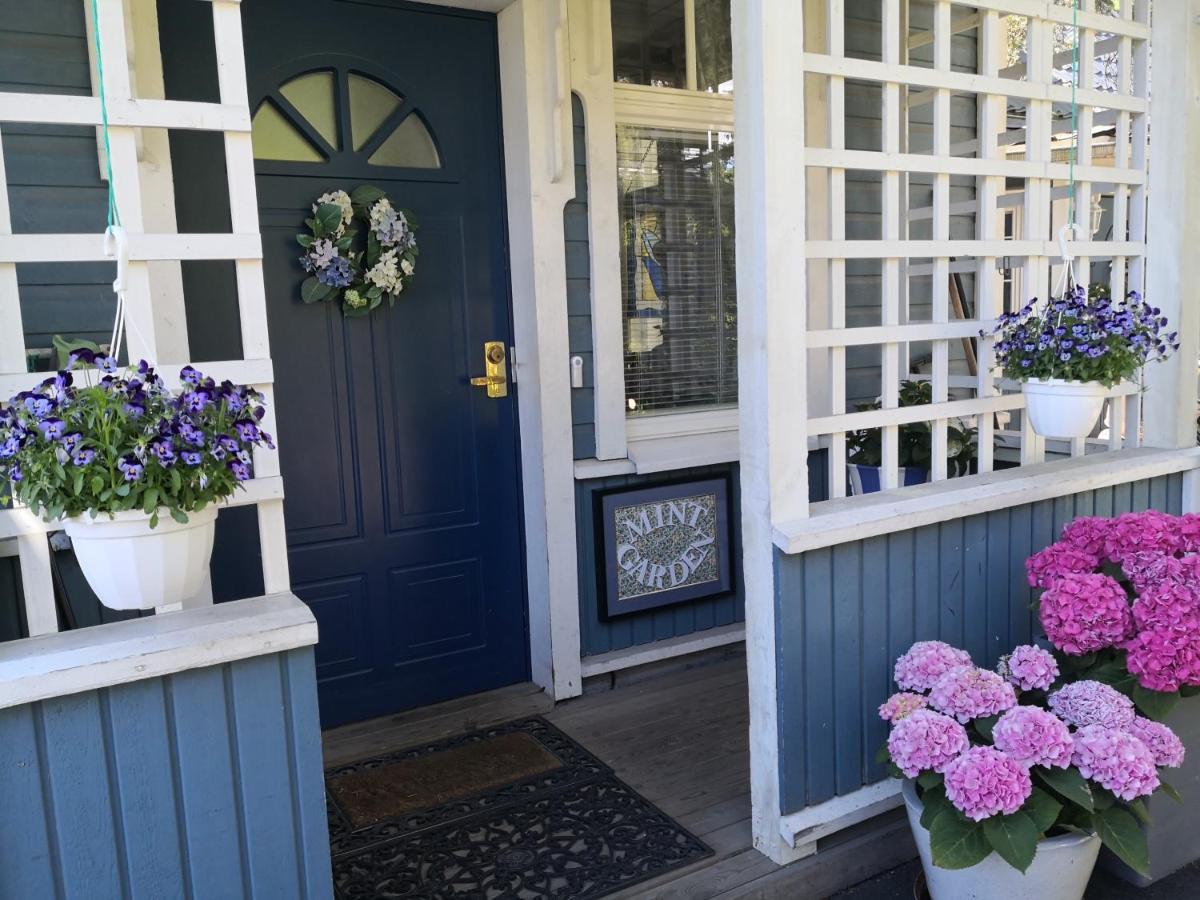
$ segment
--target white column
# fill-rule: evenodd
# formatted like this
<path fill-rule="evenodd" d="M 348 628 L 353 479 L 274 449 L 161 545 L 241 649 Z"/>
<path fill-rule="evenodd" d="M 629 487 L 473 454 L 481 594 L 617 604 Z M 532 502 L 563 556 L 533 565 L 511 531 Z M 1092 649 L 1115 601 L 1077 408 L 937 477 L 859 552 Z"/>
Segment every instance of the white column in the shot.
<path fill-rule="evenodd" d="M 734 0 L 732 11 L 734 68 L 736 85 L 735 116 L 738 150 L 736 200 L 741 485 L 748 669 L 750 689 L 751 778 L 754 846 L 779 864 L 790 862 L 799 855 L 780 836 L 780 812 L 772 522 L 807 516 L 806 297 L 804 123 L 803 4 L 763 0 Z"/>
<path fill-rule="evenodd" d="M 565 3 L 560 0 L 517 0 L 498 14 L 499 39 L 518 407 L 520 417 L 532 678 L 559 699 L 581 694 L 581 672 L 567 317 L 565 298 L 566 268 L 562 226 L 564 206 L 574 195 L 570 105 L 566 36 Z"/>
<path fill-rule="evenodd" d="M 1149 117 L 1154 124 L 1149 169 L 1146 298 L 1160 308 L 1180 334 L 1181 350 L 1166 363 L 1152 365 L 1147 369 L 1145 405 L 1145 444 L 1160 447 L 1190 447 L 1196 444 L 1197 362 L 1200 351 L 1200 255 L 1195 251 L 1200 242 L 1200 171 L 1196 149 L 1200 144 L 1200 0 L 1176 0 L 1154 4 L 1152 32 L 1154 84 Z"/>

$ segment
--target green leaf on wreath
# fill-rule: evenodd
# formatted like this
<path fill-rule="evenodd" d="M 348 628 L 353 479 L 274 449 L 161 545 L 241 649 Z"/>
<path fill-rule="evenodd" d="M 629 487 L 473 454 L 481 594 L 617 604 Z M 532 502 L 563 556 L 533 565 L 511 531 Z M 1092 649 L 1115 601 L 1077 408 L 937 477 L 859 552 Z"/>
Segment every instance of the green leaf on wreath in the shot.
<path fill-rule="evenodd" d="M 1066 799 L 1091 812 L 1094 808 L 1094 801 L 1091 789 L 1086 780 L 1075 768 L 1064 769 L 1035 766 L 1031 771 L 1045 784 Z"/>
<path fill-rule="evenodd" d="M 1050 794 L 1038 787 L 1034 787 L 1030 797 L 1023 810 L 1029 815 L 1040 834 L 1045 834 L 1057 820 L 1064 806 Z"/>
<path fill-rule="evenodd" d="M 316 277 L 310 276 L 303 281 L 301 285 L 301 299 L 306 303 L 316 303 L 327 299 L 334 293 L 336 289 L 321 283 Z"/>
<path fill-rule="evenodd" d="M 953 808 L 948 808 L 936 817 L 930 829 L 932 860 L 938 867 L 948 869 L 962 869 L 969 868 L 983 861 L 993 850 L 981 824 L 970 821 L 960 816 Z"/>
<path fill-rule="evenodd" d="M 1160 722 L 1164 721 L 1179 701 L 1181 696 L 1178 691 L 1170 692 L 1151 691 L 1136 683 L 1132 692 L 1132 698 L 1139 711 L 1152 720 Z"/>
<path fill-rule="evenodd" d="M 324 203 L 319 206 L 315 215 L 317 227 L 314 231 L 320 236 L 335 234 L 342 223 L 342 208 L 334 203 Z"/>
<path fill-rule="evenodd" d="M 1024 873 L 1033 862 L 1041 834 L 1031 817 L 1022 811 L 1018 811 L 1008 815 L 996 815 L 982 821 L 983 830 L 991 847 L 1014 868 Z"/>
<path fill-rule="evenodd" d="M 297 243 L 305 249 L 310 249 L 316 239 L 310 234 L 297 234 L 296 237 Z"/>
<path fill-rule="evenodd" d="M 1095 814 L 1094 819 L 1096 830 L 1104 845 L 1138 874 L 1149 877 L 1149 852 L 1146 834 L 1134 815 L 1119 805 Z"/>
<path fill-rule="evenodd" d="M 366 262 L 366 267 L 371 268 L 377 263 L 381 254 L 381 246 L 373 230 L 368 232 L 367 237 Z"/>
<path fill-rule="evenodd" d="M 352 246 L 355 235 L 351 232 L 346 234 L 335 242 L 336 248 L 341 251 L 346 251 Z"/>
<path fill-rule="evenodd" d="M 362 185 L 352 191 L 350 195 L 352 205 L 359 214 L 368 218 L 370 207 L 386 195 L 383 191 L 372 185 Z"/>

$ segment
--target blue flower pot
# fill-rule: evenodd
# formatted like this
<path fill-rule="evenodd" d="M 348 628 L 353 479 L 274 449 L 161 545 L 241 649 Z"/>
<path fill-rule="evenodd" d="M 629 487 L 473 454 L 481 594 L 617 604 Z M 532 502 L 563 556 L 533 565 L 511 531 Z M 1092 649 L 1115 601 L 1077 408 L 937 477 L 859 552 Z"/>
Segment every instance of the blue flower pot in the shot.
<path fill-rule="evenodd" d="M 859 495 L 881 491 L 881 467 L 851 463 L 847 465 L 849 486 L 851 495 Z M 899 486 L 907 486 L 925 483 L 928 479 L 929 473 L 927 469 L 915 467 L 903 467 L 898 470 Z"/>

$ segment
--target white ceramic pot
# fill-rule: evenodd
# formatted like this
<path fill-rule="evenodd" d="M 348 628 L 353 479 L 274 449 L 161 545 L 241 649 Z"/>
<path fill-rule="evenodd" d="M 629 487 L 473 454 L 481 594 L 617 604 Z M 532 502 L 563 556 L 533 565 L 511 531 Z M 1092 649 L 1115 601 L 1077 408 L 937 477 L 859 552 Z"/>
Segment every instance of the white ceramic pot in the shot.
<path fill-rule="evenodd" d="M 1103 409 L 1107 388 L 1099 382 L 1081 382 L 1058 379 L 1031 379 L 1023 383 L 1023 390 L 1026 400 L 1026 410 L 1035 431 L 1042 436 L 1066 438 L 1078 438 L 1090 436 Z"/>
<path fill-rule="evenodd" d="M 929 831 L 919 823 L 923 808 L 913 781 L 906 780 L 902 786 L 909 821 L 920 855 L 929 893 L 933 900 L 1082 900 L 1102 844 L 1096 835 L 1071 834 L 1040 841 L 1033 863 L 1023 875 L 994 852 L 979 864 L 966 869 L 952 870 L 936 867 L 932 861 Z"/>
<path fill-rule="evenodd" d="M 139 511 L 119 512 L 113 517 L 103 514 L 95 518 L 80 516 L 65 519 L 63 523 L 81 569 L 92 589 L 105 606 L 117 610 L 148 609 L 191 599 L 201 592 L 209 569 L 218 507 L 211 504 L 200 511 L 189 513 L 187 524 L 179 524 L 163 509 L 156 528 L 149 528 L 149 516 Z"/>

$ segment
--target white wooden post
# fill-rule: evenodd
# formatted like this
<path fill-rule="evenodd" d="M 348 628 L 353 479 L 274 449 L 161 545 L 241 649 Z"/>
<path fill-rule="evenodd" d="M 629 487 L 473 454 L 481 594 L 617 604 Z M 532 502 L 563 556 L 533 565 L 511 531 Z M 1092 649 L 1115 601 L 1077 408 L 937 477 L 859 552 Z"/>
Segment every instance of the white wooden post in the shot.
<path fill-rule="evenodd" d="M 750 700 L 752 821 L 755 847 L 779 864 L 789 862 L 799 855 L 781 836 L 777 716 L 775 590 L 773 566 L 772 520 L 807 516 L 806 366 L 802 364 L 806 348 L 805 155 L 804 67 L 803 62 L 804 4 L 761 0 L 735 0 L 732 8 L 736 131 L 738 138 L 738 186 L 736 196 L 740 455 L 748 668 Z"/>
<path fill-rule="evenodd" d="M 1196 444 L 1197 361 L 1200 356 L 1200 235 L 1200 172 L 1195 151 L 1200 145 L 1200 0 L 1178 0 L 1168 3 L 1159 1 L 1153 9 L 1154 85 L 1150 108 L 1155 122 L 1148 203 L 1149 236 L 1146 295 L 1151 304 L 1160 307 L 1180 334 L 1181 350 L 1167 362 L 1147 368 L 1148 391 L 1144 400 L 1145 442 L 1153 447 L 1188 447 Z"/>

